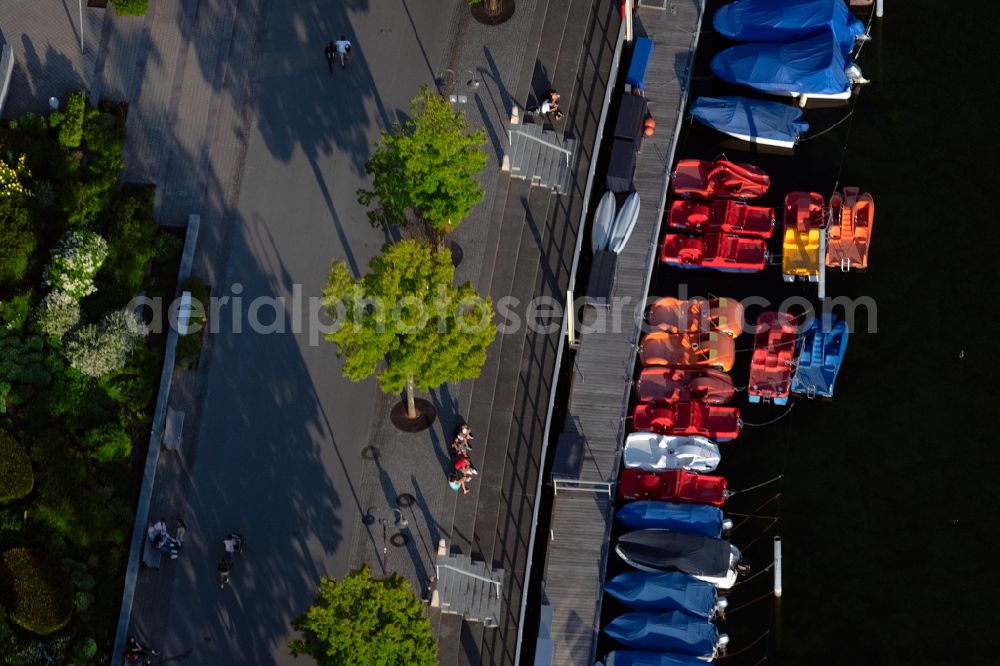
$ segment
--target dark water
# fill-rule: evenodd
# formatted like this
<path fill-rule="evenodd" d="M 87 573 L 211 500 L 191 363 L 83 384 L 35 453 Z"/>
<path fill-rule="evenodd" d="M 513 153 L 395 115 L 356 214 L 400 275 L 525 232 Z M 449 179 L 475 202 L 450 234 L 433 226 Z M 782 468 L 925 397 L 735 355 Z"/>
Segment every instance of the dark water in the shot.
<path fill-rule="evenodd" d="M 784 473 L 781 482 L 733 497 L 726 510 L 778 516 L 776 526 L 764 517 L 746 522 L 732 536 L 758 570 L 770 562 L 772 537 L 780 533 L 784 548 L 784 595 L 779 605 L 768 595 L 773 578 L 766 572 L 733 590 L 729 618 L 719 627 L 732 636 L 730 664 L 904 664 L 997 663 L 1000 639 L 993 616 L 1000 575 L 996 566 L 999 450 L 995 332 L 1000 294 L 998 184 L 996 124 L 1000 107 L 993 5 L 974 3 L 890 2 L 884 20 L 873 25 L 873 41 L 862 49 L 862 68 L 871 82 L 850 107 L 806 111 L 814 133 L 840 122 L 835 129 L 799 145 L 794 156 L 758 155 L 721 143 L 722 135 L 697 127 L 686 129 L 676 157 L 711 159 L 723 151 L 730 160 L 760 165 L 773 177 L 764 205 L 778 206 L 789 190 L 812 190 L 828 195 L 836 186 L 857 185 L 874 194 L 876 210 L 869 270 L 863 274 L 829 274 L 828 296 L 870 297 L 875 309 L 858 314 L 833 401 L 796 400 L 792 411 L 772 425 L 746 428 L 736 442 L 723 445 L 722 473 L 737 491 Z M 689 294 L 764 296 L 776 303 L 795 294 L 816 302 L 816 285 L 782 283 L 778 265 L 757 276 L 712 274 L 657 268 L 651 295 L 676 295 L 683 284 Z M 726 43 L 711 32 L 712 1 L 699 49 L 692 95 L 735 93 L 711 77 L 708 61 Z M 748 423 L 764 423 L 784 413 L 784 407 L 747 405 L 743 393 L 736 402 Z M 732 372 L 737 386 L 746 385 L 749 359 L 745 352 Z M 604 621 L 625 610 L 606 599 Z M 753 340 L 747 334 L 737 340 L 737 349 L 749 349 Z M 622 569 L 613 555 L 609 578 Z M 780 233 L 776 233 L 771 250 L 780 252 Z"/>

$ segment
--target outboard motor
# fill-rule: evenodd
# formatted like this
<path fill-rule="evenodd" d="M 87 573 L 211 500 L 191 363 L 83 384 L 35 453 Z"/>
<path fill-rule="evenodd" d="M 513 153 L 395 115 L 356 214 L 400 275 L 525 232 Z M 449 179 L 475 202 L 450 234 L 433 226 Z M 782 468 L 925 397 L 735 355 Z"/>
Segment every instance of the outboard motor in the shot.
<path fill-rule="evenodd" d="M 716 656 L 720 656 L 725 655 L 727 651 L 728 645 L 730 641 L 728 634 L 719 634 L 718 641 L 716 647 Z"/>
<path fill-rule="evenodd" d="M 721 620 L 725 620 L 725 609 L 728 608 L 728 599 L 725 597 L 719 597 L 713 610 L 713 617 Z"/>
<path fill-rule="evenodd" d="M 721 529 L 723 534 L 727 534 L 733 529 L 734 525 L 733 521 L 728 518 L 724 518 L 721 524 Z"/>
<path fill-rule="evenodd" d="M 845 74 L 850 81 L 855 84 L 865 84 L 870 81 L 864 77 L 860 68 L 856 62 L 851 61 L 845 69 Z"/>

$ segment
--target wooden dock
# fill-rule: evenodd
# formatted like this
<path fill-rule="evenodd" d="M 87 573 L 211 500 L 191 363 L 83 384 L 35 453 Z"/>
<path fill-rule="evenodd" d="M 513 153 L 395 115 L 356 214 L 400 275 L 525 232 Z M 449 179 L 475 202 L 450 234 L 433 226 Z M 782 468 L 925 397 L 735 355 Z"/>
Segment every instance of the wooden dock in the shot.
<path fill-rule="evenodd" d="M 634 232 L 618 259 L 612 305 L 609 310 L 587 309 L 579 326 L 579 347 L 575 356 L 566 420 L 556 450 L 551 479 L 555 490 L 549 533 L 547 537 L 540 630 L 535 664 L 586 665 L 595 663 L 603 584 L 608 555 L 614 492 L 625 428 L 644 302 L 657 253 L 657 244 L 676 144 L 686 105 L 689 78 L 704 10 L 704 0 L 664 3 L 665 9 L 639 8 L 635 16 L 635 37 L 650 37 L 655 49 L 645 79 L 645 96 L 658 128 L 653 137 L 646 137 L 637 158 L 634 186 L 641 199 L 641 210 Z M 598 194 L 605 189 L 601 173 L 593 187 Z M 614 92 L 612 105 L 621 91 Z"/>

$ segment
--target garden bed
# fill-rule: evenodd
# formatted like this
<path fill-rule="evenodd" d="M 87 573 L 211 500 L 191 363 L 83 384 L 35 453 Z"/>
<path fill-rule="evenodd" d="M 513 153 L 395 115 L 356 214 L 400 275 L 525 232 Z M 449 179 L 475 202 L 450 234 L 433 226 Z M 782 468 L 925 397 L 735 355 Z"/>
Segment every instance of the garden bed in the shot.
<path fill-rule="evenodd" d="M 90 108 L 83 93 L 76 93 L 61 110 L 44 117 L 29 115 L 0 127 L 0 435 L 15 454 L 0 460 L 0 466 L 21 462 L 14 475 L 0 467 L 0 480 L 17 479 L 16 487 L 0 489 L 0 564 L 8 571 L 0 588 L 0 664 L 62 663 L 89 664 L 107 663 L 111 651 L 134 512 L 163 359 L 165 331 L 147 335 L 129 304 L 135 293 L 162 299 L 164 313 L 174 295 L 182 238 L 154 226 L 152 186 L 119 185 L 127 108 L 117 103 Z M 24 460 L 30 461 L 30 481 L 24 476 Z"/>

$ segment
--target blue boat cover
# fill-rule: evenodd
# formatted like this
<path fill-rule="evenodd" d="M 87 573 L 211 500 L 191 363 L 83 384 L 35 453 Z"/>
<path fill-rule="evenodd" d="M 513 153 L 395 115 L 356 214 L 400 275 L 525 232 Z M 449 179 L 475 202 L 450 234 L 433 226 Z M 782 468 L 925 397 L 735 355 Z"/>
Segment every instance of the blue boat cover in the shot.
<path fill-rule="evenodd" d="M 606 666 L 705 666 L 706 662 L 695 657 L 684 655 L 648 652 L 632 650 L 615 650 L 608 654 L 605 661 Z"/>
<path fill-rule="evenodd" d="M 827 31 L 807 39 L 790 43 L 751 43 L 734 46 L 717 54 L 711 62 L 711 70 L 723 80 L 748 86 L 767 93 L 783 95 L 789 94 L 832 95 L 847 92 L 851 89 L 851 83 L 845 71 L 849 63 L 847 58 L 840 50 L 831 32 Z"/>
<path fill-rule="evenodd" d="M 712 505 L 682 504 L 651 500 L 643 500 L 626 504 L 614 514 L 618 520 L 631 529 L 635 530 L 649 528 L 665 528 L 681 532 L 717 537 L 721 534 L 723 515 L 721 509 Z"/>
<path fill-rule="evenodd" d="M 790 42 L 814 35 L 828 28 L 832 31 L 845 55 L 853 51 L 856 37 L 863 35 L 865 31 L 864 24 L 853 15 L 844 0 L 737 0 L 720 8 L 713 17 L 714 28 L 721 34 L 736 41 Z"/>
<path fill-rule="evenodd" d="M 757 100 L 736 96 L 726 97 L 699 97 L 691 107 L 692 116 L 704 124 L 725 133 L 793 143 L 809 129 L 808 123 L 802 119 L 803 114 L 801 109 L 780 102 Z"/>
<path fill-rule="evenodd" d="M 680 611 L 692 616 L 707 619 L 711 619 L 718 600 L 717 590 L 714 585 L 679 572 L 657 573 L 634 571 L 621 574 L 605 584 L 604 589 L 610 595 L 635 610 L 654 611 Z"/>
<path fill-rule="evenodd" d="M 626 647 L 656 651 L 661 650 L 696 656 L 712 656 L 717 645 L 719 634 L 717 627 L 703 619 L 696 618 L 675 611 L 665 613 L 643 612 L 633 612 L 622 615 L 611 621 L 604 629 L 606 634 Z"/>
<path fill-rule="evenodd" d="M 820 318 L 815 318 L 805 331 L 795 373 L 793 377 L 790 390 L 794 393 L 812 396 L 832 397 L 836 378 L 842 363 L 848 342 L 849 332 L 847 324 L 831 313 L 823 313 Z"/>

